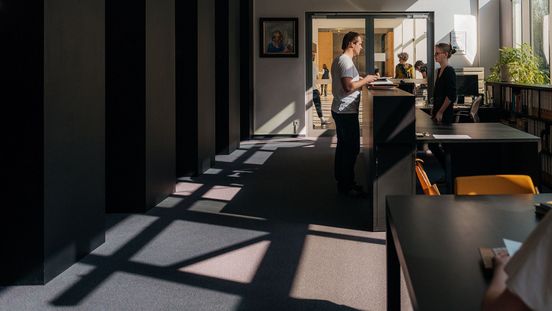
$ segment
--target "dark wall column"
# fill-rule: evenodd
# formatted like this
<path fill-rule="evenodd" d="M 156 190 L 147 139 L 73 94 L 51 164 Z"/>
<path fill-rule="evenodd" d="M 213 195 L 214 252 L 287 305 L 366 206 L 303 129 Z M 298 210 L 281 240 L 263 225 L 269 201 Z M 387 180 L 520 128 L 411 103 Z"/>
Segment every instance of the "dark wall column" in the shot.
<path fill-rule="evenodd" d="M 238 0 L 216 2 L 216 86 L 216 153 L 229 153 L 238 148 L 240 139 L 240 1 Z"/>
<path fill-rule="evenodd" d="M 177 92 L 177 176 L 200 174 L 212 166 L 215 154 L 215 94 L 216 90 L 215 75 L 215 0 L 198 0 L 197 1 L 177 3 L 176 10 L 177 29 L 176 33 L 177 61 Z"/>
<path fill-rule="evenodd" d="M 229 53 L 229 73 L 228 77 L 229 89 L 228 103 L 229 109 L 228 120 L 229 118 L 228 148 L 227 152 L 231 152 L 239 147 L 240 137 L 240 119 L 241 85 L 241 53 L 249 50 L 246 46 L 242 48 L 240 40 L 243 32 L 241 30 L 240 26 L 241 16 L 240 12 L 241 0 L 229 0 L 229 43 L 228 47 Z M 246 15 L 244 18 L 248 18 Z"/>
<path fill-rule="evenodd" d="M 216 134 L 216 146 L 215 150 L 217 154 L 224 153 L 228 153 L 229 145 L 229 105 L 230 101 L 229 94 L 229 87 L 230 83 L 229 78 L 229 42 L 231 41 L 229 37 L 230 33 L 229 24 L 229 13 L 230 1 L 216 1 L 215 18 L 215 39 L 216 74 L 215 78 L 216 82 L 216 90 L 215 94 L 216 102 L 216 120 L 215 124 Z"/>
<path fill-rule="evenodd" d="M 176 169 L 177 177 L 197 174 L 198 170 L 198 137 L 197 133 L 198 129 L 198 82 L 197 78 L 198 72 L 197 60 L 198 56 L 197 44 L 198 40 L 198 29 L 197 0 L 192 1 L 179 1 L 175 3 L 176 21 L 176 157 Z"/>
<path fill-rule="evenodd" d="M 174 192 L 176 183 L 175 164 L 176 151 L 175 146 L 175 41 L 175 0 L 146 0 L 146 8 L 146 107 L 146 208 L 153 207 Z"/>
<path fill-rule="evenodd" d="M 0 69 L 0 77 L 2 110 L 1 121 L 4 140 L 1 162 L 4 180 L 8 182 L 8 187 L 2 189 L 3 214 L 0 220 L 2 251 L 0 270 L 0 284 L 44 284 L 104 242 L 105 176 L 104 51 L 104 5 L 103 1 L 85 0 L 76 2 L 67 0 L 37 1 L 4 0 L 0 6 Z"/>
<path fill-rule="evenodd" d="M 198 79 L 198 163 L 199 174 L 210 168 L 214 161 L 215 151 L 215 97 L 216 87 L 215 78 L 216 74 L 215 67 L 215 51 L 213 43 L 215 42 L 215 0 L 198 0 L 198 43 L 197 47 L 198 53 L 197 65 Z"/>
<path fill-rule="evenodd" d="M 106 98 L 107 110 L 107 212 L 144 212 L 158 203 L 174 191 L 175 181 L 175 111 L 174 0 L 114 0 L 106 2 L 107 28 L 107 45 L 106 49 L 107 65 L 107 94 Z"/>
<path fill-rule="evenodd" d="M 240 0 L 240 31 L 242 35 L 240 37 L 240 45 L 242 48 L 240 54 L 240 77 L 241 82 L 240 89 L 240 139 L 249 139 L 253 132 L 253 101 L 254 94 L 253 71 L 253 40 L 252 36 L 253 32 L 253 0 Z"/>

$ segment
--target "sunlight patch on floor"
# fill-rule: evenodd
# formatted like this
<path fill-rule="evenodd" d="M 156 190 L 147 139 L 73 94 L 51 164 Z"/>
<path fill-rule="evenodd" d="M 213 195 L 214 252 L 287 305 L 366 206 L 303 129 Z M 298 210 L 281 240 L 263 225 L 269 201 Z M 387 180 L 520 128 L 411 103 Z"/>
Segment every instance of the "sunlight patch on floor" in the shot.
<path fill-rule="evenodd" d="M 307 235 L 304 247 L 290 294 L 292 298 L 327 300 L 333 303 L 363 310 L 385 310 L 386 297 L 385 280 L 385 245 L 371 243 L 360 241 L 339 238 L 340 235 L 369 238 L 376 240 L 384 239 L 385 235 L 381 233 L 376 233 L 323 226 L 311 225 L 310 230 L 320 232 L 335 233 L 337 237 L 328 237 L 311 234 Z"/>
<path fill-rule="evenodd" d="M 170 196 L 168 197 L 156 205 L 156 207 L 161 208 L 173 208 L 180 204 L 183 200 L 183 198 L 176 197 L 172 196 Z"/>
<path fill-rule="evenodd" d="M 234 162 L 248 151 L 246 150 L 237 149 L 230 154 L 228 155 L 216 155 L 215 157 L 215 161 L 220 162 L 225 162 L 230 163 Z"/>
<path fill-rule="evenodd" d="M 226 201 L 231 201 L 237 194 L 241 189 L 240 187 L 218 186 L 213 186 L 212 188 L 205 193 L 202 197 L 202 198 Z"/>
<path fill-rule="evenodd" d="M 254 154 L 245 161 L 244 160 L 244 164 L 250 164 L 263 165 L 270 157 L 273 153 L 274 152 L 260 151 L 256 151 Z"/>
<path fill-rule="evenodd" d="M 189 196 L 193 194 L 196 191 L 204 185 L 199 183 L 185 182 L 177 182 L 174 194 L 176 195 L 183 196 Z"/>
<path fill-rule="evenodd" d="M 270 244 L 270 241 L 262 241 L 251 245 L 213 257 L 203 261 L 178 269 L 180 271 L 211 277 L 248 284 L 252 281 L 262 260 L 263 259 Z"/>

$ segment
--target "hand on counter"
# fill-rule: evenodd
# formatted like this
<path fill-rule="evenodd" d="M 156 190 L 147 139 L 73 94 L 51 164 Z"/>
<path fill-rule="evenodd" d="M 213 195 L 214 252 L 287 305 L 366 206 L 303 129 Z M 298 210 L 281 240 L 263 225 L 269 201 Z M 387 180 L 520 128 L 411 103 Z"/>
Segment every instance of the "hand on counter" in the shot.
<path fill-rule="evenodd" d="M 366 84 L 376 81 L 378 78 L 378 76 L 376 75 L 367 75 L 367 76 L 363 78 L 364 83 Z"/>

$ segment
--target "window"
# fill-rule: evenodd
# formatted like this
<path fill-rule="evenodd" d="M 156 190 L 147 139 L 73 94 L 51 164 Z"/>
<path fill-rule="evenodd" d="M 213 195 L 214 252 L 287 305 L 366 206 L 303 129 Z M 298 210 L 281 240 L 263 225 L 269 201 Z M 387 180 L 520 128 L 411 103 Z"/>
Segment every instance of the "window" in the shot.
<path fill-rule="evenodd" d="M 531 16 L 531 45 L 535 53 L 541 60 L 541 69 L 549 74 L 549 32 L 548 28 L 549 8 L 549 0 L 531 0 L 530 4 Z"/>
<path fill-rule="evenodd" d="M 513 27 L 513 47 L 516 47 L 522 44 L 522 0 L 513 0 L 512 3 L 512 9 L 513 17 L 512 15 Z"/>

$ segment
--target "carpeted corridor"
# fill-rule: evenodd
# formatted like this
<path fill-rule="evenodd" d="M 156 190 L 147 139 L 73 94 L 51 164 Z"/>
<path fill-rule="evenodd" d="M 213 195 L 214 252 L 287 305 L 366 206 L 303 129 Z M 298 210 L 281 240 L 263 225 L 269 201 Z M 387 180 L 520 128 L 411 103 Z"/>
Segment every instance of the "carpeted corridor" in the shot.
<path fill-rule="evenodd" d="M 217 156 L 215 166 L 199 177 L 179 178 L 175 193 L 145 214 L 110 214 L 106 216 L 106 243 L 44 286 L 17 286 L 0 288 L 0 310 L 50 310 L 54 309 L 97 310 L 386 310 L 385 256 L 385 234 L 366 231 L 368 220 L 365 200 L 337 196 L 333 176 L 333 137 L 262 139 L 242 142 L 241 147 L 229 155 Z M 406 292 L 403 288 L 403 310 L 411 310 Z M 358 163 L 358 178 L 361 182 L 362 163 Z"/>

